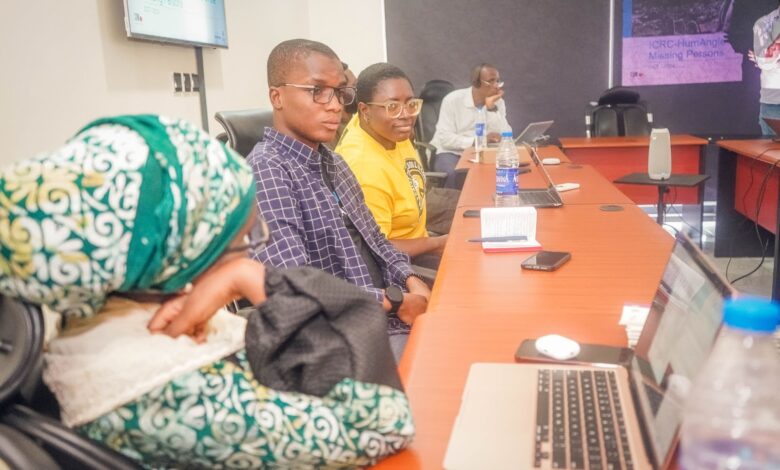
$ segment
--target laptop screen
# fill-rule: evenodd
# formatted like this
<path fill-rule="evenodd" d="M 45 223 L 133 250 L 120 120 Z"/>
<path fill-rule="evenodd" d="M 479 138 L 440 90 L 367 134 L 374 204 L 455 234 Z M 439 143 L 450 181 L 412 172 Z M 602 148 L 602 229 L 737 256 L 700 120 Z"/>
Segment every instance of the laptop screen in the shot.
<path fill-rule="evenodd" d="M 634 362 L 631 368 L 633 387 L 638 399 L 638 409 L 657 465 L 661 465 L 672 450 L 682 418 L 682 407 L 693 380 L 707 358 L 722 321 L 722 309 L 724 300 L 732 295 L 734 291 L 725 279 L 718 274 L 695 244 L 683 234 L 678 234 L 672 255 L 666 267 L 635 350 Z"/>
<path fill-rule="evenodd" d="M 543 136 L 546 131 L 551 127 L 554 121 L 547 121 L 535 122 L 531 123 L 524 129 L 522 133 L 515 138 L 515 143 L 526 143 L 533 144 L 538 139 Z"/>

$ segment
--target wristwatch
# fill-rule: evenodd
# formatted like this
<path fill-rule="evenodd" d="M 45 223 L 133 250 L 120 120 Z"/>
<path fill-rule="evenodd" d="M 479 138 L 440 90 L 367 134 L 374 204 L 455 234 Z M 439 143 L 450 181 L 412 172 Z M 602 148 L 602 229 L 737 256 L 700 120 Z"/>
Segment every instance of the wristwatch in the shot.
<path fill-rule="evenodd" d="M 391 305 L 390 313 L 397 313 L 404 299 L 403 292 L 398 286 L 392 285 L 385 289 L 385 296 Z"/>

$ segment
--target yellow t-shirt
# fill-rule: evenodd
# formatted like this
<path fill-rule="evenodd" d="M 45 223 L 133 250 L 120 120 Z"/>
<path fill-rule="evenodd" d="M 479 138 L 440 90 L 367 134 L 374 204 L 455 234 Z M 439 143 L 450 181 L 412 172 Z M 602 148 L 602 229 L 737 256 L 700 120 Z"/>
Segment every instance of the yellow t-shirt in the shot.
<path fill-rule="evenodd" d="M 387 150 L 360 127 L 359 120 L 356 114 L 347 126 L 335 151 L 342 156 L 352 170 L 361 186 L 368 206 L 381 230 L 388 239 L 406 239 L 427 237 L 426 221 L 425 177 L 423 168 L 418 155 L 410 140 L 397 143 L 396 148 L 392 150 Z"/>

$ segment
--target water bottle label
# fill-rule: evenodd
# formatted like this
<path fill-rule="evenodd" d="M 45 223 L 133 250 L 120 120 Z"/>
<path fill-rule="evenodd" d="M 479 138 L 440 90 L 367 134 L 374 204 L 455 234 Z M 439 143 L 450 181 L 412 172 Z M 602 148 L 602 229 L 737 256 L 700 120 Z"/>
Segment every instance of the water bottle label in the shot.
<path fill-rule="evenodd" d="M 481 137 L 485 135 L 485 123 L 476 122 L 475 127 L 475 135 L 479 137 Z"/>
<path fill-rule="evenodd" d="M 517 194 L 518 188 L 517 182 L 518 168 L 497 168 L 496 173 L 496 194 L 500 196 L 505 195 L 513 195 Z"/>

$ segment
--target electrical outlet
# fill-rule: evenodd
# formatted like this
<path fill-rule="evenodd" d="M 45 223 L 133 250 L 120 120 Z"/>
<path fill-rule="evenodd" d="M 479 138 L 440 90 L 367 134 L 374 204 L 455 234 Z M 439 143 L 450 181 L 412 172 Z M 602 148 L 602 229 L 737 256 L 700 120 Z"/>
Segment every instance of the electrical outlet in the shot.
<path fill-rule="evenodd" d="M 175 72 L 174 74 L 173 72 L 173 78 L 174 92 L 176 93 L 181 92 L 183 91 L 182 82 L 182 74 L 180 73 Z"/>

